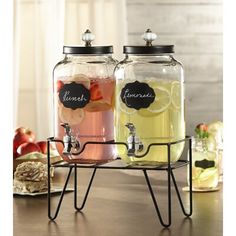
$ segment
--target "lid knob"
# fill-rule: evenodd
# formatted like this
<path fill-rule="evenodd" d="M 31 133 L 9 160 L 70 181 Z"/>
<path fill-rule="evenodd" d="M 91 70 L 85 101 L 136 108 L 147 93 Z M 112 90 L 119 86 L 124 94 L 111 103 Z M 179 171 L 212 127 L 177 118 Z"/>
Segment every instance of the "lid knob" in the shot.
<path fill-rule="evenodd" d="M 85 47 L 91 47 L 91 43 L 95 38 L 95 37 L 88 28 L 82 35 L 82 39 L 85 43 Z"/>
<path fill-rule="evenodd" d="M 153 32 L 149 29 L 145 30 L 147 31 L 142 35 L 142 37 L 146 42 L 146 46 L 152 46 L 152 41 L 154 41 L 157 37 L 158 36 L 154 33 L 151 33 Z"/>

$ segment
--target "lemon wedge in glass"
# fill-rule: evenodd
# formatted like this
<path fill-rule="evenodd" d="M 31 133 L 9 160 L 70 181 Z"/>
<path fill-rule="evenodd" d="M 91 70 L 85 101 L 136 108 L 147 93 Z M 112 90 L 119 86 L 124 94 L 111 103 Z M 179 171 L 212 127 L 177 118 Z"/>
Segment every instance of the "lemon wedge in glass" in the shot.
<path fill-rule="evenodd" d="M 218 171 L 217 168 L 213 167 L 212 168 L 208 168 L 206 169 L 200 174 L 199 179 L 200 181 L 204 181 L 209 180 L 209 178 L 213 177 L 213 176 L 218 174 L 217 171 Z"/>

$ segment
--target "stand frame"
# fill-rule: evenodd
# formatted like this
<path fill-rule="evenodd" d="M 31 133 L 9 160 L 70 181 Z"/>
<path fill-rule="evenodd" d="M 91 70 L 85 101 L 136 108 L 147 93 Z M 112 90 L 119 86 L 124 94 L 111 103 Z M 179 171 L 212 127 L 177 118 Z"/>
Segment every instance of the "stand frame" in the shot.
<path fill-rule="evenodd" d="M 172 215 L 171 206 L 172 202 L 171 197 L 171 180 L 172 180 L 177 197 L 183 213 L 187 217 L 191 217 L 193 210 L 192 205 L 192 148 L 192 140 L 190 136 L 186 136 L 185 138 L 174 142 L 162 143 L 153 143 L 148 146 L 147 151 L 153 146 L 166 146 L 168 155 L 168 163 L 164 165 L 156 166 L 144 166 L 130 165 L 126 164 L 119 158 L 107 163 L 92 164 L 86 165 L 88 164 L 68 163 L 70 162 L 60 161 L 51 165 L 50 158 L 50 142 L 59 142 L 63 143 L 62 140 L 55 139 L 52 137 L 48 139 L 47 144 L 48 152 L 47 156 L 48 172 L 48 218 L 51 220 L 55 220 L 58 215 L 71 174 L 71 173 L 74 168 L 74 207 L 76 211 L 82 211 L 85 206 L 92 185 L 95 177 L 97 169 L 102 169 L 131 170 L 138 170 L 142 171 L 153 202 L 156 213 L 162 226 L 167 228 L 171 225 Z M 165 222 L 161 213 L 157 200 L 157 198 L 154 193 L 153 188 L 148 175 L 148 171 L 167 171 L 167 196 L 168 200 L 167 213 L 167 218 Z M 52 215 L 51 198 L 51 186 L 50 169 L 51 167 L 58 168 L 69 168 L 68 173 L 56 209 Z M 175 177 L 174 170 L 182 167 L 188 165 L 189 171 L 188 170 L 189 188 L 189 209 L 187 213 L 183 203 L 182 199 Z M 93 169 L 86 191 L 80 206 L 78 206 L 77 197 L 78 193 L 77 172 L 78 168 L 86 168 Z M 188 143 L 188 160 L 179 160 L 175 163 L 171 163 L 171 146 L 181 142 Z M 92 142 L 94 144 L 102 144 L 120 145 L 124 144 L 127 149 L 127 144 L 119 142 L 110 142 L 106 143 L 98 142 Z M 84 146 L 85 146 L 91 142 L 87 142 Z"/>

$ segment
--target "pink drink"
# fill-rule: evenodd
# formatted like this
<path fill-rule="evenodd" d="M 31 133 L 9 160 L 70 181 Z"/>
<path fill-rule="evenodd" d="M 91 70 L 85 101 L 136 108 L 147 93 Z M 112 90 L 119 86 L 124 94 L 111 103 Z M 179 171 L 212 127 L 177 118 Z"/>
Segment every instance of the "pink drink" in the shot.
<path fill-rule="evenodd" d="M 110 77 L 106 78 L 91 78 L 84 75 L 78 75 L 70 77 L 59 77 L 56 82 L 53 87 L 58 89 L 54 89 L 55 136 L 62 140 L 66 130 L 61 125 L 61 123 L 68 123 L 72 130 L 73 135 L 80 141 L 81 147 L 78 151 L 80 151 L 84 144 L 89 141 L 102 142 L 112 141 L 114 138 L 113 97 L 115 82 L 114 78 Z M 70 158 L 62 154 L 62 146 L 58 145 L 58 151 L 66 161 L 73 162 L 91 163 L 96 162 L 103 162 L 115 158 L 114 147 L 113 145 L 92 144 L 88 144 L 80 155 L 71 155 Z M 61 101 L 73 99 L 67 91 L 65 92 L 61 90 L 67 83 L 69 85 L 74 82 L 81 85 L 86 89 L 89 90 L 90 98 L 88 103 L 84 106 L 76 109 L 66 108 Z M 60 99 L 59 93 L 61 93 L 64 92 Z"/>

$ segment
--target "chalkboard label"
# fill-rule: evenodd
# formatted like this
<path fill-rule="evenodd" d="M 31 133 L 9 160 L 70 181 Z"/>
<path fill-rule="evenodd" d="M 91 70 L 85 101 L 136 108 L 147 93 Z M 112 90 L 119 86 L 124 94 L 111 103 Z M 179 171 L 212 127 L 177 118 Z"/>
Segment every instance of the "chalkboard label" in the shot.
<path fill-rule="evenodd" d="M 126 104 L 127 107 L 136 109 L 137 110 L 138 110 L 142 108 L 148 108 L 150 105 L 155 99 L 155 93 L 153 89 L 146 83 L 141 83 L 137 81 L 136 81 L 132 83 L 127 83 L 123 89 L 122 88 L 120 96 L 122 101 L 122 102 Z"/>
<path fill-rule="evenodd" d="M 66 84 L 60 89 L 59 94 L 59 98 L 60 100 L 66 108 L 70 108 L 74 110 L 78 108 L 82 108 L 86 106 L 87 103 L 89 103 L 90 97 L 90 93 L 89 91 L 84 85 L 73 82 L 69 84 Z"/>
<path fill-rule="evenodd" d="M 215 161 L 210 161 L 205 159 L 200 161 L 195 161 L 195 166 L 197 167 L 201 167 L 199 168 L 205 169 L 210 168 L 215 166 Z"/>

